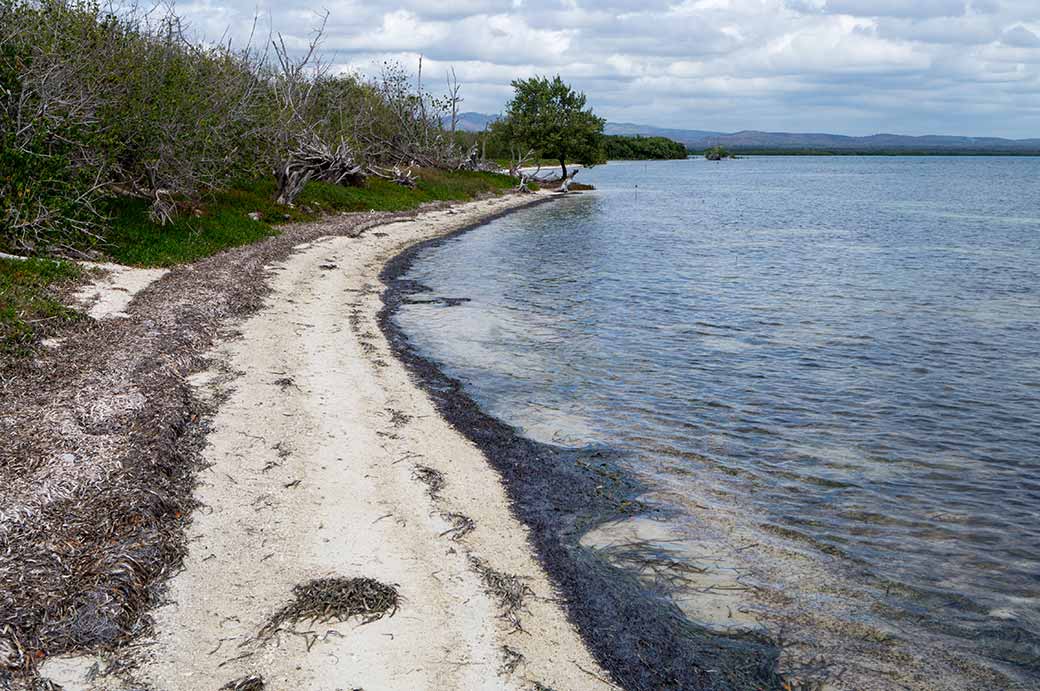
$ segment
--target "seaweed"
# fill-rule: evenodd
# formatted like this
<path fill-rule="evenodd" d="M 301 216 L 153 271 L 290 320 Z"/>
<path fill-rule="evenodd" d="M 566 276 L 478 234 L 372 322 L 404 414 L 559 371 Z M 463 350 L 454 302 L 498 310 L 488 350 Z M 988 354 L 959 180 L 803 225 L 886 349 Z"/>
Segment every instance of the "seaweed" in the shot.
<path fill-rule="evenodd" d="M 228 322 L 259 311 L 270 291 L 265 267 L 284 258 L 300 243 L 331 235 L 357 236 L 365 229 L 404 215 L 377 213 L 338 216 L 323 222 L 285 227 L 283 234 L 204 259 L 187 268 L 176 268 L 134 298 L 124 319 L 70 323 L 61 349 L 43 351 L 34 358 L 0 363 L 0 619 L 0 678 L 35 678 L 38 661 L 57 654 L 113 650 L 152 629 L 147 610 L 161 602 L 162 583 L 182 565 L 186 554 L 185 527 L 197 503 L 193 496 L 211 408 L 195 397 L 187 378 L 211 366 L 205 357 Z"/>
<path fill-rule="evenodd" d="M 252 674 L 231 681 L 221 687 L 219 691 L 263 691 L 265 687 L 265 683 L 262 676 L 258 674 Z"/>
<path fill-rule="evenodd" d="M 440 534 L 442 537 L 449 536 L 452 541 L 459 541 L 475 529 L 476 525 L 473 519 L 463 514 L 455 512 L 445 512 L 440 515 L 453 526 Z"/>
<path fill-rule="evenodd" d="M 315 622 L 342 622 L 354 617 L 360 617 L 363 624 L 371 623 L 386 616 L 393 616 L 399 607 L 400 598 L 396 588 L 365 577 L 333 577 L 313 580 L 293 587 L 293 600 L 278 610 L 260 630 L 257 637 L 261 640 L 267 640 L 280 630 L 284 624 L 308 620 Z"/>
<path fill-rule="evenodd" d="M 431 467 L 423 465 L 415 465 L 413 469 L 413 477 L 426 485 L 428 494 L 431 499 L 437 499 L 445 486 L 446 482 L 443 473 Z"/>
<path fill-rule="evenodd" d="M 501 611 L 501 617 L 510 623 L 515 631 L 524 631 L 519 613 L 525 610 L 525 601 L 527 597 L 534 594 L 530 587 L 518 576 L 499 571 L 491 567 L 478 557 L 470 556 L 470 563 L 480 576 L 487 592 L 494 596 Z"/>

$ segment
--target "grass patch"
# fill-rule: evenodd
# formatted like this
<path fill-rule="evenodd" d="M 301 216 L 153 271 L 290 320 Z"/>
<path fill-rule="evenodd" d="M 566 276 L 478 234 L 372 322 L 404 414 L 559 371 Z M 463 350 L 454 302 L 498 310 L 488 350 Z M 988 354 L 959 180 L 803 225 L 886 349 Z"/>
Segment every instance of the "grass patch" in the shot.
<path fill-rule="evenodd" d="M 31 259 L 23 261 L 6 259 L 0 259 L 0 355 L 7 357 L 24 356 L 43 338 L 63 324 L 81 318 L 83 314 L 63 305 L 57 291 L 81 276 L 82 268 L 71 262 Z"/>
<path fill-rule="evenodd" d="M 110 201 L 107 211 L 111 219 L 106 245 L 98 247 L 118 263 L 142 266 L 167 266 L 194 261 L 230 248 L 254 242 L 277 233 L 277 226 L 284 223 L 313 220 L 327 213 L 366 211 L 406 211 L 431 201 L 464 201 L 485 193 L 497 193 L 513 188 L 514 182 L 507 176 L 493 173 L 423 169 L 418 171 L 419 181 L 415 190 L 378 178 L 369 178 L 363 187 L 347 187 L 317 182 L 309 183 L 292 207 L 274 204 L 275 186 L 273 179 L 245 182 L 228 191 L 218 193 L 204 203 L 184 208 L 179 218 L 172 224 L 161 226 L 148 219 L 148 202 L 139 199 L 121 198 Z M 253 213 L 259 214 L 259 221 L 249 217 Z"/>

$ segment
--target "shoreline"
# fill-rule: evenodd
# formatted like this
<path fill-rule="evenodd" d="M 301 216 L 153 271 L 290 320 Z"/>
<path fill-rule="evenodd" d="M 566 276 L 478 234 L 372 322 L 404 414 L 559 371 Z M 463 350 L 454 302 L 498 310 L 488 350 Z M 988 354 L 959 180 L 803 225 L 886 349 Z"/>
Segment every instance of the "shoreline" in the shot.
<path fill-rule="evenodd" d="M 638 500 L 646 490 L 614 463 L 610 449 L 569 449 L 532 440 L 484 412 L 456 380 L 445 374 L 435 362 L 423 356 L 393 322 L 395 311 L 412 296 L 426 293 L 429 288 L 404 278 L 424 248 L 437 245 L 491 222 L 491 218 L 409 246 L 388 262 L 379 277 L 386 287 L 378 322 L 397 359 L 403 362 L 444 418 L 478 447 L 501 477 L 514 511 L 531 531 L 532 544 L 539 561 L 563 593 L 568 616 L 602 665 L 622 687 L 634 689 L 679 688 L 782 689 L 784 681 L 776 672 L 779 648 L 759 631 L 718 632 L 690 623 L 665 591 L 651 587 L 582 542 L 582 537 L 614 520 L 654 517 Z"/>
<path fill-rule="evenodd" d="M 245 657 L 208 660 L 200 666 L 214 676 L 222 663 L 229 679 L 261 674 L 273 688 L 325 689 L 333 677 L 362 688 L 523 688 L 528 684 L 595 689 L 610 688 L 593 677 L 604 676 L 554 604 L 555 593 L 527 552 L 524 529 L 512 518 L 490 467 L 427 406 L 371 328 L 379 298 L 373 282 L 386 254 L 407 244 L 550 198 L 478 201 L 370 230 L 362 241 L 337 238 L 317 240 L 269 270 L 278 271 L 269 307 L 241 326 L 243 336 L 221 353 L 230 369 L 249 364 L 215 418 L 207 457 L 215 472 L 199 497 L 214 513 L 200 517 L 192 534 L 209 554 L 188 555 L 185 573 L 172 579 L 171 594 L 179 605 L 156 612 L 159 658 L 142 660 L 139 677 L 167 691 L 194 688 L 184 668 L 199 667 L 198 655 L 230 638 Z M 316 633 L 302 635 L 286 626 L 272 647 L 249 638 L 295 583 L 337 575 L 372 578 L 399 590 L 401 611 L 372 623 L 297 624 Z M 501 588 L 520 583 L 522 603 L 503 605 Z M 260 532 L 249 530 L 254 513 L 271 515 Z M 177 631 L 201 628 L 203 641 L 184 641 Z M 251 501 L 240 510 L 228 505 L 245 493 Z M 224 622 L 215 629 L 204 624 L 214 617 Z M 242 591 L 245 577 L 254 583 Z"/>
<path fill-rule="evenodd" d="M 516 689 L 547 688 L 600 690 L 614 688 L 560 608 L 558 595 L 530 550 L 526 528 L 514 518 L 499 479 L 477 449 L 445 423 L 384 343 L 375 320 L 382 307 L 378 277 L 386 261 L 410 245 L 552 197 L 507 195 L 425 210 L 413 215 L 356 214 L 288 228 L 283 235 L 171 271 L 134 297 L 122 317 L 89 324 L 43 356 L 55 362 L 82 357 L 129 359 L 106 368 L 77 369 L 106 395 L 133 396 L 136 407 L 119 431 L 160 423 L 155 407 L 172 406 L 183 431 L 160 440 L 182 467 L 177 486 L 161 495 L 163 524 L 180 523 L 181 542 L 151 576 L 155 609 L 126 627 L 130 636 L 108 645 L 69 646 L 70 652 L 39 660 L 40 675 L 69 689 L 211 689 L 258 673 L 271 689 L 386 688 Z M 377 620 L 283 624 L 267 639 L 258 635 L 291 598 L 294 586 L 331 577 L 372 579 L 398 593 L 397 607 Z M 110 391 L 115 369 L 138 378 Z M 152 377 L 138 358 L 172 378 Z M 164 346 L 152 354 L 144 344 Z"/>

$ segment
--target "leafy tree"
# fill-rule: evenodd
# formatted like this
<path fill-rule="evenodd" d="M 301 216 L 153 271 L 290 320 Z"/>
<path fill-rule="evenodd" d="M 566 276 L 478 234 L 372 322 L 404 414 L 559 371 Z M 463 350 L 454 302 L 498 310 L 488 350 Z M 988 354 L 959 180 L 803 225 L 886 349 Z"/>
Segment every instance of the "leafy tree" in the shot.
<path fill-rule="evenodd" d="M 601 161 L 604 120 L 586 108 L 586 95 L 575 91 L 557 75 L 552 79 L 541 77 L 513 81 L 514 97 L 507 105 L 505 117 L 495 123 L 496 133 L 507 140 L 537 150 L 542 157 L 559 161 L 563 176 L 567 175 L 566 163 L 568 159 L 591 165 Z"/>
<path fill-rule="evenodd" d="M 622 136 L 605 136 L 604 151 L 607 159 L 612 160 L 680 159 L 688 158 L 688 152 L 684 144 L 662 137 Z"/>
<path fill-rule="evenodd" d="M 724 159 L 733 157 L 731 153 L 720 144 L 709 149 L 705 153 L 705 159 L 712 161 L 720 161 Z"/>

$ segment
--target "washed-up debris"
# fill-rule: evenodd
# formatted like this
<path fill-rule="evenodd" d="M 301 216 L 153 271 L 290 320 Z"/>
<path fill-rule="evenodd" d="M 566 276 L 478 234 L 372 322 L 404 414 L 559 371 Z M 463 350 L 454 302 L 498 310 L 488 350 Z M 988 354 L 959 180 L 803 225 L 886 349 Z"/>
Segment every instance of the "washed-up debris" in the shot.
<path fill-rule="evenodd" d="M 270 639 L 285 624 L 303 621 L 320 622 L 342 622 L 354 617 L 360 617 L 365 625 L 386 616 L 393 616 L 398 609 L 400 598 L 396 588 L 365 577 L 348 578 L 344 577 L 333 577 L 313 580 L 293 587 L 293 601 L 278 610 L 259 632 L 258 638 L 262 640 Z"/>
<path fill-rule="evenodd" d="M 330 224 L 292 226 L 279 235 L 172 270 L 133 300 L 126 320 L 79 321 L 64 328 L 61 352 L 46 350 L 29 359 L 0 359 L 0 617 L 0 680 L 31 684 L 41 661 L 58 654 L 115 649 L 151 629 L 145 613 L 162 599 L 161 583 L 182 566 L 186 551 L 184 529 L 196 504 L 193 495 L 212 403 L 197 399 L 188 377 L 213 365 L 205 357 L 217 339 L 230 336 L 226 326 L 261 310 L 270 291 L 267 267 L 287 257 L 296 245 L 330 235 L 353 236 L 398 214 L 347 215 Z"/>
<path fill-rule="evenodd" d="M 515 631 L 523 631 L 520 614 L 525 608 L 525 601 L 527 597 L 534 594 L 533 590 L 518 576 L 499 571 L 491 567 L 480 558 L 471 555 L 470 562 L 481 577 L 487 592 L 495 597 L 501 612 L 501 616 L 513 626 Z"/>
<path fill-rule="evenodd" d="M 509 676 L 513 674 L 519 666 L 525 662 L 525 656 L 518 651 L 508 646 L 503 646 L 501 649 L 503 657 L 503 662 L 498 672 L 504 676 Z"/>
<path fill-rule="evenodd" d="M 475 523 L 472 518 L 460 513 L 454 512 L 445 512 L 440 515 L 453 526 L 441 534 L 441 536 L 450 536 L 451 540 L 456 541 L 460 540 L 475 529 Z"/>
<path fill-rule="evenodd" d="M 286 377 L 282 377 L 272 381 L 272 384 L 279 386 L 283 391 L 292 386 L 296 386 L 294 378 L 287 376 Z"/>
<path fill-rule="evenodd" d="M 253 674 L 229 682 L 220 688 L 223 691 L 263 691 L 265 684 L 262 676 L 258 674 Z"/>
<path fill-rule="evenodd" d="M 446 484 L 443 474 L 439 471 L 428 466 L 422 465 L 415 465 L 413 471 L 413 477 L 424 483 L 427 487 L 427 492 L 432 499 L 437 499 Z"/>

